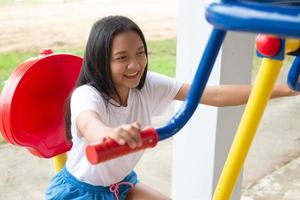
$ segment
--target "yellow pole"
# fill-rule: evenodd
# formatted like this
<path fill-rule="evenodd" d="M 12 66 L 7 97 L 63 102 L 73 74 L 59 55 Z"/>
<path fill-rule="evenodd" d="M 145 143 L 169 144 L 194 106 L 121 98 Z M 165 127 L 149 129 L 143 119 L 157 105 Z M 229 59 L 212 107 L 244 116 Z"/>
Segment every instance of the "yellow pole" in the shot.
<path fill-rule="evenodd" d="M 64 166 L 66 162 L 67 158 L 67 153 L 63 153 L 58 155 L 57 155 L 52 158 L 54 166 L 54 169 L 56 173 L 60 171 Z"/>
<path fill-rule="evenodd" d="M 300 39 L 296 38 L 287 38 L 285 42 L 285 53 L 293 52 L 297 50 L 300 46 Z"/>
<path fill-rule="evenodd" d="M 226 161 L 221 175 L 213 196 L 213 200 L 228 200 L 230 197 L 235 184 L 238 177 L 251 144 L 267 103 L 270 96 L 278 75 L 280 71 L 282 65 L 282 61 L 273 60 L 266 58 L 264 58 L 261 65 L 256 81 L 254 85 L 237 131 L 232 145 Z"/>

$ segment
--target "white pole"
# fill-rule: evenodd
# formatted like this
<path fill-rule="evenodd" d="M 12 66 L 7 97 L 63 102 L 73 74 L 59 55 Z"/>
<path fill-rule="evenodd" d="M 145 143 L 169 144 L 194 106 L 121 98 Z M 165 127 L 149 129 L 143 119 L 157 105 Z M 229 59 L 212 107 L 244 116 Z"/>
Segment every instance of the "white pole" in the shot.
<path fill-rule="evenodd" d="M 207 200 L 211 199 L 229 150 L 244 107 L 245 106 L 222 108 L 223 109 L 200 105 L 191 119 L 183 129 L 174 137 L 173 150 L 172 177 L 172 199 L 177 200 Z M 204 15 L 204 2 L 197 0 L 179 0 L 179 9 L 177 47 L 177 61 L 176 76 L 178 80 L 191 82 L 195 71 L 203 52 L 211 30 L 212 26 L 206 22 Z M 249 84 L 251 80 L 252 57 L 254 44 L 254 35 L 242 33 L 231 33 L 227 34 L 226 38 L 221 49 L 208 83 L 208 85 L 231 84 Z M 232 196 L 234 200 L 240 199 L 241 191 L 241 179 L 240 179 Z M 177 108 L 181 105 L 178 102 Z"/>

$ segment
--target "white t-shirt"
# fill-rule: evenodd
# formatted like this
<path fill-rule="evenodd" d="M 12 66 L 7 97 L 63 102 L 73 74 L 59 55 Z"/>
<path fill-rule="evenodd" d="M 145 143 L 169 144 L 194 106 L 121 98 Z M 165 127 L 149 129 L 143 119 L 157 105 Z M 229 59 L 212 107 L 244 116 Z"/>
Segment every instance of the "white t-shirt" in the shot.
<path fill-rule="evenodd" d="M 144 87 L 140 90 L 136 89 L 130 89 L 128 98 L 127 107 L 118 107 L 110 104 L 106 104 L 98 91 L 93 87 L 88 85 L 84 85 L 77 88 L 74 91 L 71 98 L 71 130 L 73 139 L 73 146 L 69 153 L 66 165 L 69 172 L 79 180 L 94 185 L 108 186 L 121 181 L 133 170 L 143 153 L 142 151 L 124 156 L 119 158 L 95 165 L 91 165 L 88 161 L 85 155 L 85 149 L 87 142 L 83 137 L 79 138 L 77 134 L 77 130 L 75 126 L 75 120 L 79 113 L 86 110 L 92 110 L 97 112 L 105 123 L 113 128 L 123 124 L 131 123 L 135 121 L 139 122 L 142 128 L 151 125 L 151 118 L 162 113 L 167 106 L 172 101 L 179 90 L 182 84 L 168 77 L 151 72 L 148 72 Z"/>

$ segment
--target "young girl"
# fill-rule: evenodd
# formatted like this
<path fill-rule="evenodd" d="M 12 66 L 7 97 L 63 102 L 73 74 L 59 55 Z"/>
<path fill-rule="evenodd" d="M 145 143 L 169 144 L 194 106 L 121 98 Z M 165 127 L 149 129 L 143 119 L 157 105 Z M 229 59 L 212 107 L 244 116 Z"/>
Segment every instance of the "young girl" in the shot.
<path fill-rule="evenodd" d="M 121 145 L 128 144 L 132 149 L 142 145 L 139 133 L 142 128 L 151 124 L 151 117 L 161 114 L 165 107 L 174 100 L 184 100 L 189 90 L 189 84 L 182 84 L 170 78 L 147 71 L 148 56 L 146 43 L 142 32 L 138 26 L 128 18 L 120 16 L 110 16 L 97 21 L 93 26 L 87 44 L 84 57 L 83 66 L 77 86 L 72 95 L 68 113 L 66 117 L 68 137 L 73 139 L 73 146 L 68 156 L 66 167 L 53 178 L 46 194 L 46 199 L 60 200 L 64 199 L 89 200 L 98 199 L 105 200 L 138 199 L 149 200 L 168 199 L 167 197 L 138 181 L 136 174 L 133 170 L 144 152 L 138 152 L 96 165 L 90 165 L 85 155 L 85 148 L 87 144 L 102 141 L 106 138 L 111 138 Z M 251 90 L 251 86 L 245 85 L 225 85 L 221 86 L 207 87 L 204 92 L 200 103 L 215 106 L 227 106 L 238 105 L 246 103 Z M 275 86 L 272 97 L 290 96 L 294 93 L 285 85 Z"/>

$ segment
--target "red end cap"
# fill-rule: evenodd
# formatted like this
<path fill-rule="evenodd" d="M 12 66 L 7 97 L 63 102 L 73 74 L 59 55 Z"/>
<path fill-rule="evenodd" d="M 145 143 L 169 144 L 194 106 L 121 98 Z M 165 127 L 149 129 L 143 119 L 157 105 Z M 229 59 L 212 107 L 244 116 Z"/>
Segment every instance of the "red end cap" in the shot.
<path fill-rule="evenodd" d="M 280 51 L 281 47 L 281 39 L 277 37 L 268 35 L 260 34 L 259 34 L 256 39 L 256 47 L 259 53 L 265 56 L 270 57 L 276 56 Z"/>
<path fill-rule="evenodd" d="M 100 162 L 100 160 L 98 154 L 97 149 L 93 146 L 88 145 L 86 148 L 86 152 L 87 158 L 90 163 L 95 165 L 96 164 Z"/>

